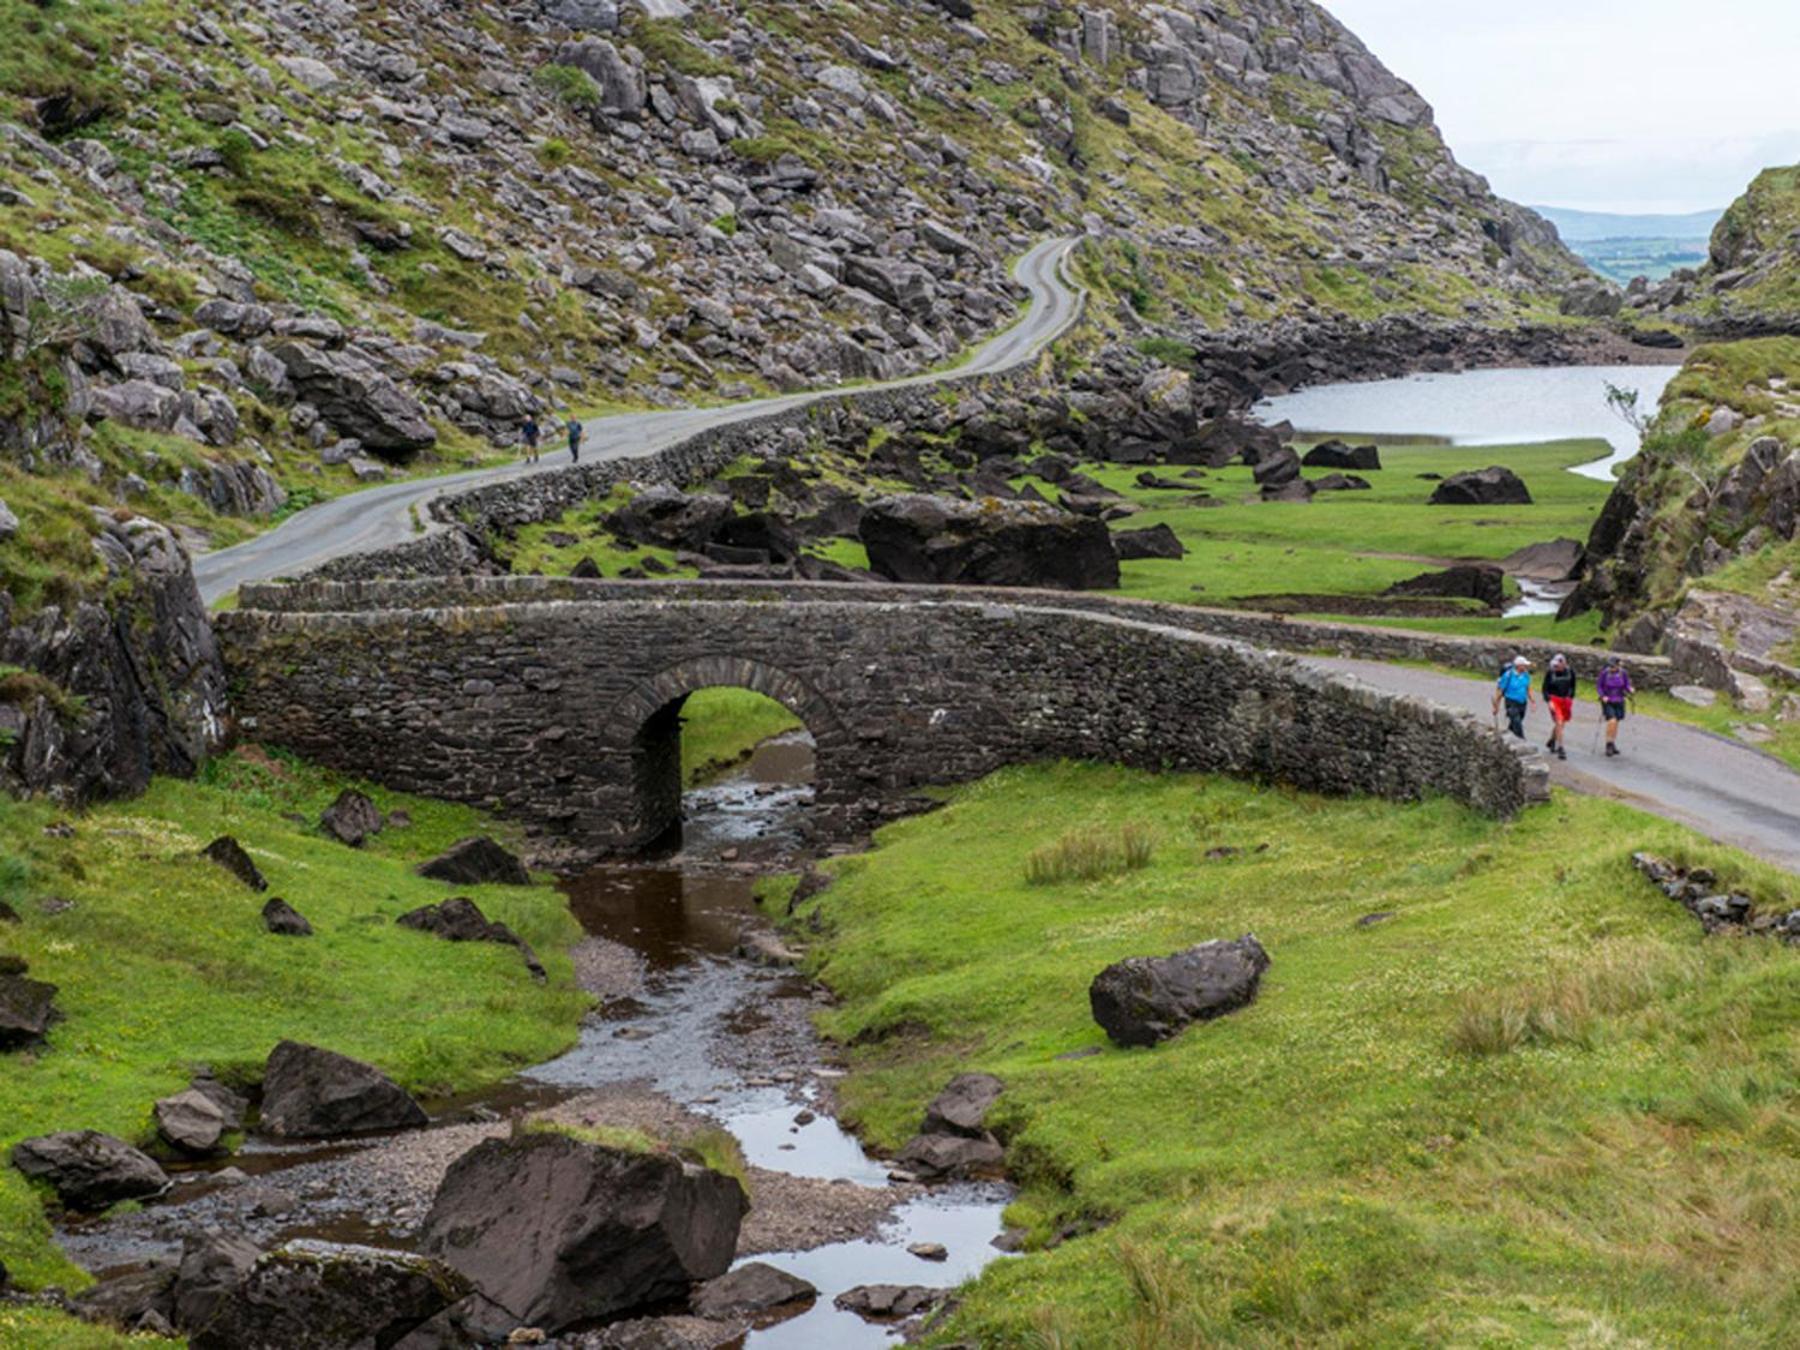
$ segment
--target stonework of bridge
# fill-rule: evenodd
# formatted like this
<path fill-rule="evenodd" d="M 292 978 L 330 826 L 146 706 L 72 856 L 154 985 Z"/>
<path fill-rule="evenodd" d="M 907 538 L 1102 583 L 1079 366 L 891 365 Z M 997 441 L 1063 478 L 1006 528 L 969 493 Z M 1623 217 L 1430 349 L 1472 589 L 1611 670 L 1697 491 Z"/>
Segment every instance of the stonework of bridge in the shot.
<path fill-rule="evenodd" d="M 900 809 L 922 788 L 971 780 L 1010 763 L 1066 758 L 1259 776 L 1311 790 L 1406 799 L 1440 793 L 1492 814 L 1509 815 L 1548 793 L 1542 761 L 1519 752 L 1465 713 L 1380 692 L 1296 658 L 1184 629 L 1179 608 L 1040 592 L 791 583 L 643 583 L 507 577 L 250 586 L 217 626 L 244 733 L 395 788 L 491 808 L 527 823 L 551 852 L 566 856 L 638 849 L 664 833 L 680 817 L 680 710 L 691 692 L 718 685 L 750 688 L 790 708 L 816 740 L 815 802 L 823 831 L 852 837 Z"/>

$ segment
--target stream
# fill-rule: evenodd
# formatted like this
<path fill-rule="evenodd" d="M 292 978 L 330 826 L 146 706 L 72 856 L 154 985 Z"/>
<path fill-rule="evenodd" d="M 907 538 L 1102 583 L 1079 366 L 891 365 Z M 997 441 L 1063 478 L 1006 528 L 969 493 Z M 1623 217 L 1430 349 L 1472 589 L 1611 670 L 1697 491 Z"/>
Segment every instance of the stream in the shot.
<path fill-rule="evenodd" d="M 75 1261 L 105 1277 L 178 1255 L 183 1235 L 205 1225 L 240 1233 L 265 1247 L 296 1237 L 409 1249 L 445 1166 L 480 1139 L 507 1131 L 517 1115 L 542 1112 L 575 1123 L 631 1126 L 662 1134 L 713 1124 L 735 1137 L 751 1170 L 752 1210 L 740 1239 L 738 1264 L 758 1260 L 796 1274 L 819 1288 L 817 1300 L 786 1320 L 754 1327 L 738 1345 L 828 1350 L 890 1344 L 901 1332 L 835 1308 L 833 1297 L 864 1283 L 953 1287 L 1001 1256 L 1002 1214 L 1012 1192 L 999 1184 L 919 1185 L 870 1156 L 833 1115 L 832 1082 L 842 1074 L 810 1025 L 826 995 L 790 970 L 738 954 L 744 930 L 767 927 L 752 899 L 758 874 L 790 869 L 805 850 L 812 758 L 810 738 L 798 732 L 766 743 L 730 778 L 686 794 L 681 850 L 670 858 L 597 867 L 562 884 L 587 938 L 575 951 L 578 976 L 599 1001 L 571 1050 L 489 1091 L 435 1105 L 431 1127 L 378 1138 L 304 1145 L 252 1140 L 234 1156 L 181 1171 L 169 1195 L 134 1212 L 70 1226 L 58 1234 Z M 942 1259 L 924 1259 L 908 1247 L 941 1246 Z"/>

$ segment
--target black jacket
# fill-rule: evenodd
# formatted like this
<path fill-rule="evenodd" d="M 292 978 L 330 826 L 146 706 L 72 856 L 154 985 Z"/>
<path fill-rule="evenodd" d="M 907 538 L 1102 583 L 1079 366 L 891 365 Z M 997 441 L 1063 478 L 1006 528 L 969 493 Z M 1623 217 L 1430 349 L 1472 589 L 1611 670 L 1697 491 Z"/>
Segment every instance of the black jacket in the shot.
<path fill-rule="evenodd" d="M 1577 681 L 1572 670 L 1566 669 L 1560 672 L 1547 669 L 1542 678 L 1541 692 L 1544 698 L 1554 697 L 1571 698 L 1576 697 Z"/>

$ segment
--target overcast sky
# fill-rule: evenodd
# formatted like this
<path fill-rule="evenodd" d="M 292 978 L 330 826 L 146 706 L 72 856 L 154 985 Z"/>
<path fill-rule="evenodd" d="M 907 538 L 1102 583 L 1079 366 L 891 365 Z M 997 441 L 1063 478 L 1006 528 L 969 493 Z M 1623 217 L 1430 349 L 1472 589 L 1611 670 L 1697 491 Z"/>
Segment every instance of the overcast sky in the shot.
<path fill-rule="evenodd" d="M 1320 0 L 1394 72 L 1414 84 L 1436 110 L 1440 128 L 1462 164 L 1488 176 L 1501 195 L 1526 203 L 1621 212 L 1683 212 L 1727 205 L 1762 167 L 1800 162 L 1800 0 Z"/>

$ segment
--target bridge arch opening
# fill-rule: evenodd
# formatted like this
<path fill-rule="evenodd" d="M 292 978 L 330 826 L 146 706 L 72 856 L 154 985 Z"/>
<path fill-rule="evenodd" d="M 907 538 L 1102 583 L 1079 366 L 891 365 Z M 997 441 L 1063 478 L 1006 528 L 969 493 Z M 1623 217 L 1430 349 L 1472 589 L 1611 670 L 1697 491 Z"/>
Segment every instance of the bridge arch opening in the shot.
<path fill-rule="evenodd" d="M 782 744 L 776 753 L 760 755 L 768 786 L 818 785 L 820 759 L 840 736 L 836 715 L 816 691 L 796 676 L 765 663 L 741 658 L 705 658 L 676 665 L 636 688 L 616 709 L 609 739 L 627 752 L 632 803 L 629 832 L 636 849 L 645 850 L 681 844 L 684 797 L 692 790 L 709 807 L 732 805 L 730 788 L 707 786 L 765 743 L 779 737 Z M 741 794 L 750 785 L 735 785 Z"/>

